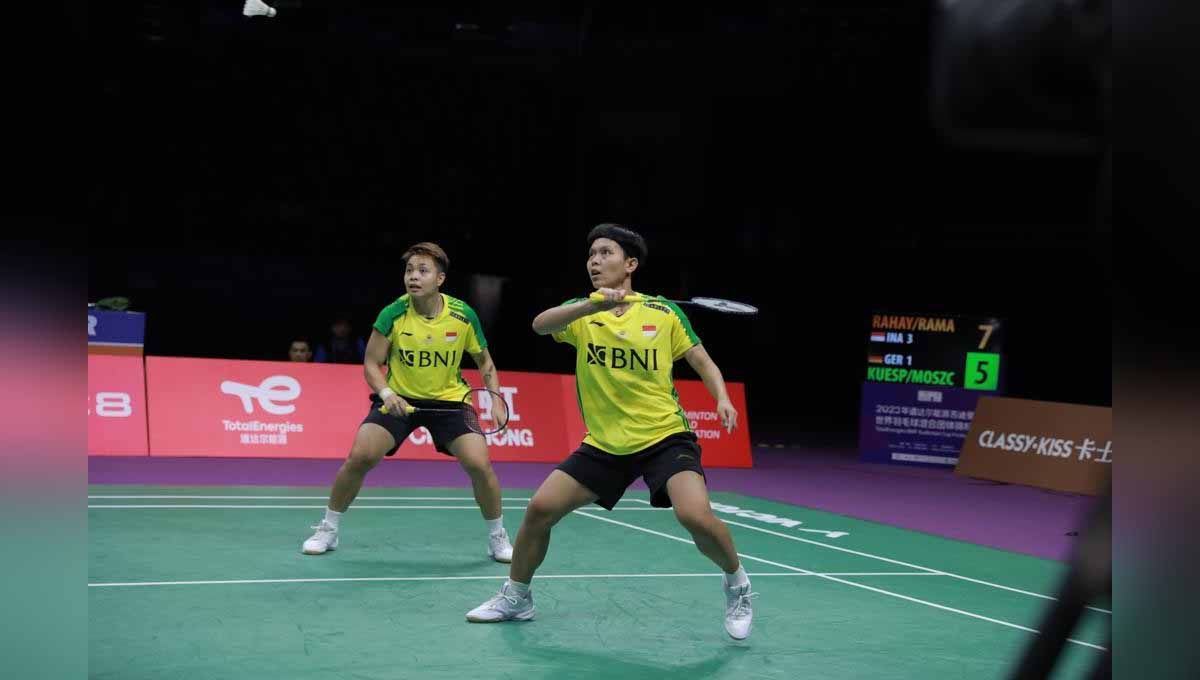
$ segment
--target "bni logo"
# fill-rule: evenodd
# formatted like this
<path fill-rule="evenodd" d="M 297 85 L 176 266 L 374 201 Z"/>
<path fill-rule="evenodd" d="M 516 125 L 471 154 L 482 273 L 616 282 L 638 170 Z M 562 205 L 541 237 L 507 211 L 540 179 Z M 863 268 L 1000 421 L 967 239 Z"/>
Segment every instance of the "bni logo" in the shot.
<path fill-rule="evenodd" d="M 280 404 L 275 402 L 293 401 L 301 395 L 301 385 L 295 378 L 283 375 L 269 376 L 258 385 L 249 385 L 227 380 L 221 383 L 221 391 L 226 394 L 239 397 L 246 414 L 254 413 L 253 401 L 257 401 L 262 410 L 275 415 L 285 415 L 295 412 L 295 404 Z"/>
<path fill-rule="evenodd" d="M 634 348 L 608 347 L 588 342 L 586 346 L 587 350 L 586 359 L 586 364 L 615 369 L 654 371 L 659 370 L 656 348 L 638 349 Z"/>
<path fill-rule="evenodd" d="M 587 364 L 606 366 L 606 353 L 607 347 L 587 342 Z"/>

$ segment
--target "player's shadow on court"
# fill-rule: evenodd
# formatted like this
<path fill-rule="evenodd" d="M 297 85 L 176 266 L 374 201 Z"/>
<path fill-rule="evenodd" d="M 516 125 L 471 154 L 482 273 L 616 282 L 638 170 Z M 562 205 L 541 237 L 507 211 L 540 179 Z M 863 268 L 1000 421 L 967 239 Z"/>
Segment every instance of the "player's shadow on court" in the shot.
<path fill-rule="evenodd" d="M 525 667 L 547 670 L 545 677 L 552 678 L 578 677 L 583 678 L 596 677 L 628 679 L 678 677 L 694 680 L 715 676 L 731 661 L 748 651 L 750 647 L 725 639 L 732 644 L 721 645 L 711 658 L 690 663 L 656 663 L 643 659 L 635 660 L 622 656 L 622 650 L 614 649 L 612 654 L 594 653 L 580 650 L 572 647 L 539 645 L 529 634 L 529 626 L 525 624 L 504 624 L 502 634 L 511 650 L 519 650 L 520 655 L 535 658 L 539 663 Z M 525 677 L 536 677 L 531 671 Z"/>

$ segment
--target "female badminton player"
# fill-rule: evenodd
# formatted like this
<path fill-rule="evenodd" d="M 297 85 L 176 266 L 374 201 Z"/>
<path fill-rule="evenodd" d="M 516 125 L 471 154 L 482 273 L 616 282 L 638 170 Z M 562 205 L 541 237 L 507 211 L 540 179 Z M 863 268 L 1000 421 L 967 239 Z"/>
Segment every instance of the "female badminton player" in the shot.
<path fill-rule="evenodd" d="M 533 619 L 535 610 L 530 586 L 534 573 L 546 555 L 553 526 L 570 512 L 593 502 L 610 511 L 639 475 L 647 483 L 654 507 L 672 507 L 680 524 L 689 532 L 700 551 L 724 571 L 725 631 L 736 640 L 748 637 L 752 623 L 751 586 L 726 525 L 712 513 L 700 459 L 701 450 L 675 394 L 672 377 L 673 362 L 683 357 L 696 371 L 715 400 L 722 424 L 732 432 L 739 416 L 728 397 L 722 373 L 706 352 L 684 312 L 671 301 L 643 295 L 637 304 L 623 301 L 632 290 L 632 276 L 646 258 L 646 245 L 640 234 L 617 224 L 601 224 L 589 232 L 586 267 L 592 285 L 604 300 L 576 299 L 542 312 L 533 321 L 534 331 L 575 347 L 579 405 L 588 433 L 579 447 L 547 477 L 530 501 L 518 532 L 510 576 L 497 595 L 466 614 L 469 622 L 490 622 Z"/>
<path fill-rule="evenodd" d="M 340 521 L 359 491 L 367 473 L 386 456 L 392 456 L 412 431 L 422 425 L 429 431 L 437 450 L 455 458 L 471 479 L 475 498 L 488 528 L 487 554 L 498 562 L 511 562 L 513 550 L 501 517 L 501 489 L 489 459 L 488 451 L 476 412 L 466 403 L 473 391 L 459 373 L 464 351 L 473 358 L 491 395 L 490 414 L 492 422 L 507 423 L 507 405 L 499 394 L 499 378 L 476 313 L 464 302 L 440 292 L 449 263 L 446 253 L 437 244 L 425 242 L 411 246 L 403 255 L 406 293 L 379 313 L 367 346 L 364 369 L 366 380 L 372 391 L 370 410 L 357 431 L 351 450 L 335 479 L 324 518 L 313 528 L 317 531 L 303 543 L 302 553 L 316 556 L 338 548 Z M 380 368 L 389 365 L 386 377 Z"/>

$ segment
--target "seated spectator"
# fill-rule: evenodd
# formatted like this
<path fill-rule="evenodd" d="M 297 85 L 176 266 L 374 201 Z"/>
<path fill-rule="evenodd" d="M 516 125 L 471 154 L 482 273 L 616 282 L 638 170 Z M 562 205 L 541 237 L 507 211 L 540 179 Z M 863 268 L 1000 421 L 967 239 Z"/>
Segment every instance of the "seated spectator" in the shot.
<path fill-rule="evenodd" d="M 291 343 L 288 353 L 289 361 L 296 362 L 313 362 L 313 353 L 310 342 L 306 339 L 294 339 Z"/>
<path fill-rule="evenodd" d="M 352 363 L 363 364 L 365 356 L 366 342 L 362 337 L 353 337 L 351 322 L 345 317 L 339 317 L 332 325 L 330 338 L 316 349 L 314 360 L 321 363 Z"/>

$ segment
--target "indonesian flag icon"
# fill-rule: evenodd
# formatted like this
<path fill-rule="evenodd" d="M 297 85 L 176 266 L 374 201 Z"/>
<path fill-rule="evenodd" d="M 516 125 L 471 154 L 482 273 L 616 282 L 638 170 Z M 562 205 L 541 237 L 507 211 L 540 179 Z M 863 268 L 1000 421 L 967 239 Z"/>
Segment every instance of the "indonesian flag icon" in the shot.
<path fill-rule="evenodd" d="M 445 342 L 450 343 L 455 342 L 458 337 L 458 333 L 455 331 L 447 331 L 445 334 Z"/>
<path fill-rule="evenodd" d="M 883 332 L 872 332 L 870 338 L 871 342 L 879 342 L 881 343 L 886 341 L 886 334 Z"/>
<path fill-rule="evenodd" d="M 643 335 L 647 337 L 654 337 L 657 333 L 657 329 L 656 325 L 642 325 L 642 331 Z"/>

